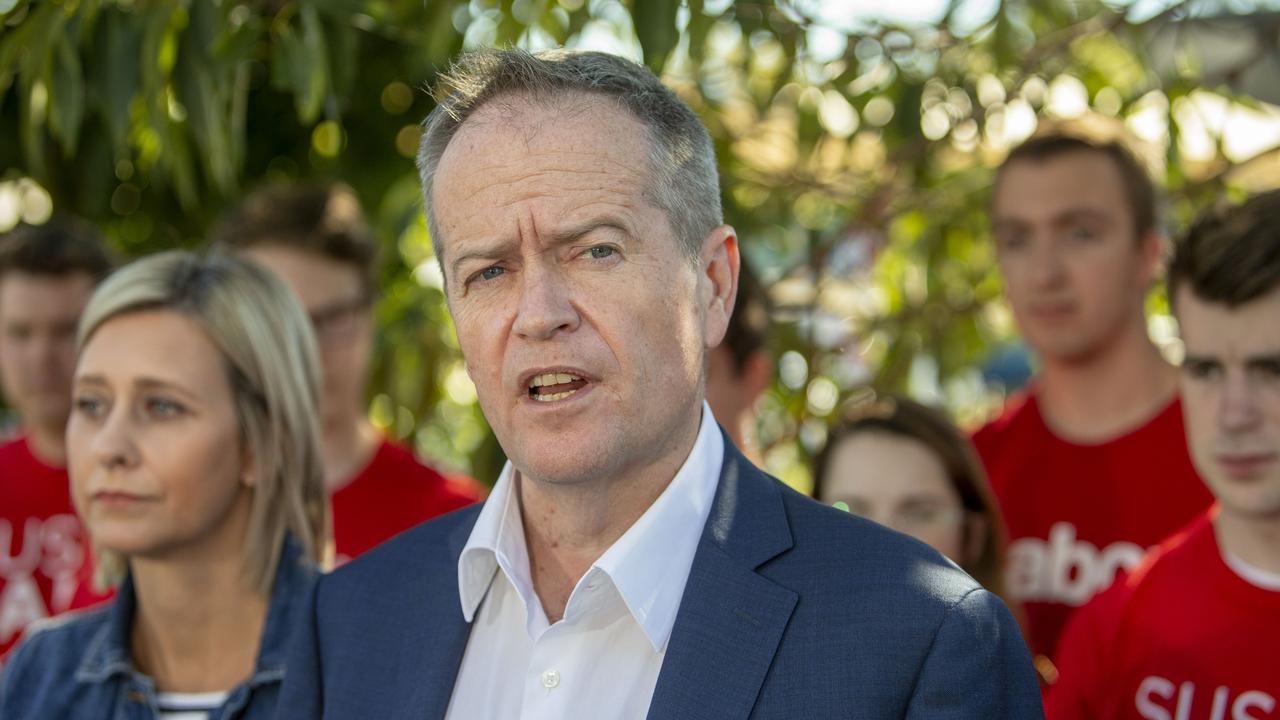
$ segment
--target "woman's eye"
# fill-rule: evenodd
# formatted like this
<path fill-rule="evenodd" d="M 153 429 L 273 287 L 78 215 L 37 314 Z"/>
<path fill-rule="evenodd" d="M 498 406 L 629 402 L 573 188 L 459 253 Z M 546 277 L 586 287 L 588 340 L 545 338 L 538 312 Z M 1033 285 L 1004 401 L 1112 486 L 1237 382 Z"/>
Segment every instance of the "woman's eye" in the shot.
<path fill-rule="evenodd" d="M 98 417 L 102 412 L 105 404 L 100 399 L 91 397 L 79 397 L 74 400 L 75 410 L 79 413 L 88 417 Z"/>
<path fill-rule="evenodd" d="M 180 415 L 186 410 L 183 406 L 175 402 L 164 399 L 156 398 L 147 401 L 146 406 L 148 413 L 153 416 L 163 418 L 175 417 Z"/>

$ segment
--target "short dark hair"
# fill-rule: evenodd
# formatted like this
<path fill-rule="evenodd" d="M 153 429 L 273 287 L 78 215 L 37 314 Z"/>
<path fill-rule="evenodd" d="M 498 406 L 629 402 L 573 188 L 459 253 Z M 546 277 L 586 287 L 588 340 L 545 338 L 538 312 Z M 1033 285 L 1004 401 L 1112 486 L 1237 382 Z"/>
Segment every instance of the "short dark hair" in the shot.
<path fill-rule="evenodd" d="M 730 317 L 723 343 L 732 355 L 735 372 L 742 373 L 752 355 L 760 351 L 766 346 L 770 327 L 771 308 L 767 293 L 744 261 L 740 269 L 737 295 L 733 312 Z"/>
<path fill-rule="evenodd" d="M 265 246 L 283 246 L 313 253 L 358 269 L 367 290 L 374 286 L 374 270 L 377 254 L 377 243 L 354 191 L 344 183 L 271 184 L 252 192 L 220 220 L 213 230 L 212 237 L 214 245 L 233 251 Z"/>
<path fill-rule="evenodd" d="M 1280 286 L 1280 189 L 1257 194 L 1239 205 L 1222 204 L 1205 211 L 1187 233 L 1175 244 L 1174 255 L 1168 270 L 1168 294 L 1175 307 L 1178 289 L 1186 283 L 1200 299 L 1224 304 L 1233 308 L 1261 297 Z"/>
<path fill-rule="evenodd" d="M 22 223 L 0 236 L 0 277 L 14 271 L 35 275 L 63 277 L 83 272 L 97 282 L 112 270 L 114 264 L 99 234 L 84 221 L 70 217 L 56 217 L 41 225 Z"/>
<path fill-rule="evenodd" d="M 1050 133 L 1032 137 L 1011 151 L 997 170 L 995 185 L 997 189 L 1007 169 L 1015 163 L 1026 162 L 1042 163 L 1073 153 L 1096 153 L 1109 159 L 1120 173 L 1126 201 L 1133 219 L 1135 238 L 1141 238 L 1157 228 L 1157 192 L 1151 177 L 1131 151 L 1116 140 L 1098 142 L 1083 137 L 1061 133 Z"/>

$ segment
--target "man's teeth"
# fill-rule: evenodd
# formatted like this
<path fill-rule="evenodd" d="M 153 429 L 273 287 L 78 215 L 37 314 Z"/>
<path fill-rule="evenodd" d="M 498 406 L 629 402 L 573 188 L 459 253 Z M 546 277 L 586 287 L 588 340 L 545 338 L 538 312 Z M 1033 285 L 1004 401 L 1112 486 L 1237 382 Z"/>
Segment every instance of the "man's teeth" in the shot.
<path fill-rule="evenodd" d="M 537 389 L 553 386 L 564 386 L 581 381 L 580 377 L 567 373 L 544 373 L 534 377 L 529 383 L 530 397 L 541 402 L 552 402 L 564 399 L 575 393 L 580 389 L 581 385 L 559 392 L 541 392 Z"/>
<path fill-rule="evenodd" d="M 551 385 L 565 384 L 581 379 L 576 376 L 564 373 L 544 373 L 533 378 L 530 384 L 533 388 Z"/>

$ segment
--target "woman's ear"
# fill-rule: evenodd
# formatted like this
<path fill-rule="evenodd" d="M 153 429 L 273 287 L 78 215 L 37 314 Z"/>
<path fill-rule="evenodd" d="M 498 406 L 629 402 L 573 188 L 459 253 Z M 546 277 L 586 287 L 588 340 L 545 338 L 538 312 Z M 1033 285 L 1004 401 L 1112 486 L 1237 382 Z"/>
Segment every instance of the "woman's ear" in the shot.
<path fill-rule="evenodd" d="M 258 470 L 254 454 L 250 451 L 246 449 L 242 462 L 242 468 L 240 476 L 241 484 L 246 487 L 251 488 L 255 487 L 258 479 Z"/>

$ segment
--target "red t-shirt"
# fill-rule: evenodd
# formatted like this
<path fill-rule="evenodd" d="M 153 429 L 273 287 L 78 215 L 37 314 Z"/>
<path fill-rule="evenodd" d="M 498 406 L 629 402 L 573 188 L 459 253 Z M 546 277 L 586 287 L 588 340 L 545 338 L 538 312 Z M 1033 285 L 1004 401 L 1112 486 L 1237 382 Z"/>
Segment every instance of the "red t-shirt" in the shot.
<path fill-rule="evenodd" d="M 331 500 L 336 558 L 339 564 L 357 556 L 399 533 L 424 521 L 471 504 L 482 497 L 480 486 L 469 478 L 447 478 L 434 469 L 418 462 L 408 450 L 384 440 L 367 466 L 351 481 L 333 493 Z"/>
<path fill-rule="evenodd" d="M 1048 720 L 1119 720 L 1123 719 L 1178 720 L 1255 720 L 1280 718 L 1280 591 L 1266 590 L 1244 580 L 1224 562 L 1213 528 L 1214 509 L 1197 518 L 1188 528 L 1159 546 L 1133 573 L 1076 614 L 1063 637 L 1058 660 L 1060 679 L 1048 692 L 1046 707 Z"/>
<path fill-rule="evenodd" d="M 1073 611 L 1112 583 L 1118 571 L 1133 568 L 1148 549 L 1178 530 L 1209 505 L 1212 497 L 1196 473 L 1186 447 L 1180 402 L 1176 399 L 1144 425 L 1101 444 L 1078 445 L 1055 436 L 1043 420 L 1033 393 L 1015 397 L 1001 417 L 980 429 L 973 438 L 1001 507 L 1009 532 L 1006 579 L 1010 596 L 1024 604 L 1031 650 L 1035 655 L 1053 658 L 1057 639 Z"/>
<path fill-rule="evenodd" d="M 77 592 L 79 584 L 88 575 L 91 562 L 87 535 L 74 509 L 66 469 L 47 466 L 33 455 L 24 437 L 0 445 L 0 660 L 15 645 L 25 627 L 34 621 L 101 600 L 101 596 Z"/>

